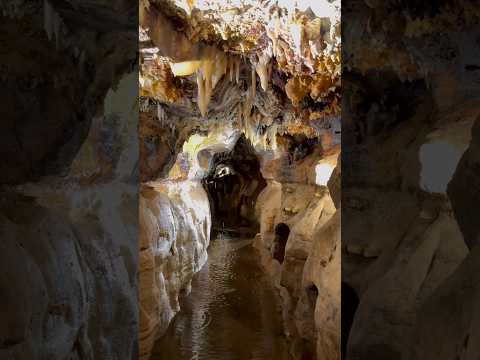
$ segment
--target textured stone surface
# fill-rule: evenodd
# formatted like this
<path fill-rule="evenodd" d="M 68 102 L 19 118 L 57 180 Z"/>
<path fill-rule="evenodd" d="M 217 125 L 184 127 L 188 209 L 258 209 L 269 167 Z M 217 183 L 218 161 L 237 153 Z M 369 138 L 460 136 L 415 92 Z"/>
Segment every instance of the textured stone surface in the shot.
<path fill-rule="evenodd" d="M 147 360 L 155 340 L 164 334 L 171 320 L 180 309 L 178 297 L 182 295 L 188 295 L 191 280 L 194 274 L 200 270 L 207 260 L 207 249 L 210 239 L 211 219 L 208 198 L 200 182 L 186 180 L 178 182 L 150 183 L 150 187 L 144 187 L 141 193 L 139 210 L 140 272 L 140 357 Z"/>
<path fill-rule="evenodd" d="M 299 327 L 303 330 L 302 335 L 315 343 L 316 359 L 340 359 L 340 320 L 341 314 L 339 306 L 340 302 L 341 260 L 341 212 L 337 211 L 325 224 L 321 223 L 317 224 L 314 231 L 312 248 L 305 264 L 302 283 L 303 289 L 295 312 L 296 324 L 306 324 Z M 311 323 L 312 311 L 314 315 L 314 325 L 312 330 Z"/>
<path fill-rule="evenodd" d="M 327 187 L 315 185 L 315 177 L 305 176 L 302 182 L 282 182 L 285 177 L 269 181 L 267 186 L 260 195 L 257 205 L 257 214 L 261 222 L 261 232 L 256 236 L 255 245 L 258 250 L 265 268 L 270 275 L 281 296 L 285 331 L 290 340 L 292 352 L 298 356 L 321 359 L 338 357 L 340 349 L 340 225 L 340 217 L 336 210 Z M 289 229 L 283 262 L 279 262 L 275 257 L 279 240 L 278 227 L 287 225 Z M 320 164 L 324 160 L 319 160 L 319 155 L 315 153 L 306 158 L 306 164 Z M 338 153 L 331 158 L 338 158 Z"/>

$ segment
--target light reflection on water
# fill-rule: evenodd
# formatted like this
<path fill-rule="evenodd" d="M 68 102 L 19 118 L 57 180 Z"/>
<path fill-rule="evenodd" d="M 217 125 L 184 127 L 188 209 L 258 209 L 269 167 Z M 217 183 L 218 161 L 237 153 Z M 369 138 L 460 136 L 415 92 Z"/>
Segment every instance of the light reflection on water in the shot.
<path fill-rule="evenodd" d="M 277 297 L 259 262 L 259 256 L 251 246 L 252 240 L 248 240 L 221 236 L 211 242 L 209 250 L 209 260 L 202 270 L 197 274 L 192 282 L 192 293 L 181 301 L 181 310 L 172 323 L 166 335 L 156 342 L 151 359 L 158 360 L 289 360 L 286 341 L 282 333 L 281 317 Z"/>

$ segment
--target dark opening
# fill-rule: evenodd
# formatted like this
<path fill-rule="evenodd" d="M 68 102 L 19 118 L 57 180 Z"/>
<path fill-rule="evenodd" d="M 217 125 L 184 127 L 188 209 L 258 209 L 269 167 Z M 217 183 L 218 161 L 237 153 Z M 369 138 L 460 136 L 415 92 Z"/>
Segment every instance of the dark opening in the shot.
<path fill-rule="evenodd" d="M 318 144 L 318 138 L 309 138 L 302 134 L 298 134 L 292 135 L 287 134 L 278 137 L 278 143 L 284 147 L 287 150 L 289 163 L 292 164 L 303 159 L 312 153 Z"/>
<path fill-rule="evenodd" d="M 260 171 L 260 164 L 253 147 L 243 134 L 231 151 L 214 154 L 209 173 L 202 183 L 209 197 L 212 215 L 212 231 L 217 232 L 229 232 L 240 235 L 253 236 L 259 231 L 259 223 L 255 216 L 255 206 L 258 195 L 267 184 Z"/>
<path fill-rule="evenodd" d="M 315 284 L 311 283 L 305 287 L 306 299 L 308 307 L 308 312 L 304 315 L 308 318 L 313 319 L 315 315 L 315 307 L 318 296 L 318 289 Z M 303 339 L 302 343 L 300 360 L 312 360 L 316 359 L 316 346 L 315 341 L 312 341 L 312 339 Z"/>
<path fill-rule="evenodd" d="M 346 358 L 346 351 L 348 340 L 349 334 L 354 320 L 355 314 L 359 304 L 359 299 L 354 289 L 347 284 L 343 282 L 341 284 L 341 345 L 341 356 L 342 360 Z"/>
<path fill-rule="evenodd" d="M 301 360 L 313 360 L 316 358 L 315 351 L 315 344 L 310 341 L 303 339 L 302 343 L 302 347 Z"/>
<path fill-rule="evenodd" d="M 289 226 L 284 223 L 279 223 L 275 228 L 274 252 L 273 255 L 274 259 L 275 259 L 281 263 L 283 263 L 285 255 L 285 250 L 290 231 Z"/>
<path fill-rule="evenodd" d="M 311 284 L 307 289 L 307 295 L 309 302 L 310 307 L 313 309 L 315 308 L 316 301 L 318 297 L 318 288 L 315 286 L 317 285 Z"/>

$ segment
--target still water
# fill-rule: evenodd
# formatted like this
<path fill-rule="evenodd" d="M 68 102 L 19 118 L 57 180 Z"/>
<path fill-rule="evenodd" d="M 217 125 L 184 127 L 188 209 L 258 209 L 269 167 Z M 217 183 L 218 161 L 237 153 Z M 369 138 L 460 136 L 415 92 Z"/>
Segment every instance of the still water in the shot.
<path fill-rule="evenodd" d="M 252 247 L 252 240 L 219 235 L 210 245 L 208 262 L 192 281 L 192 293 L 181 301 L 181 310 L 171 324 L 167 334 L 156 342 L 151 360 L 289 360 L 286 340 L 282 333 L 282 326 L 278 298 L 259 262 L 259 256 Z"/>

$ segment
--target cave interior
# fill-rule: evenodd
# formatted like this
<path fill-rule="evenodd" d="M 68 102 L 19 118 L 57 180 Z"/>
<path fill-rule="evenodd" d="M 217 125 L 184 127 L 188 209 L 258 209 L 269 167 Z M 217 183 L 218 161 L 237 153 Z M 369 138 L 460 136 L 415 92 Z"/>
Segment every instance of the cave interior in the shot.
<path fill-rule="evenodd" d="M 259 160 L 253 147 L 249 140 L 242 134 L 235 144 L 232 150 L 214 154 L 209 171 L 202 181 L 204 187 L 208 195 L 212 217 L 212 231 L 233 233 L 243 236 L 254 236 L 259 230 L 259 222 L 255 215 L 255 207 L 258 196 L 265 187 L 266 182 L 261 173 Z"/>

